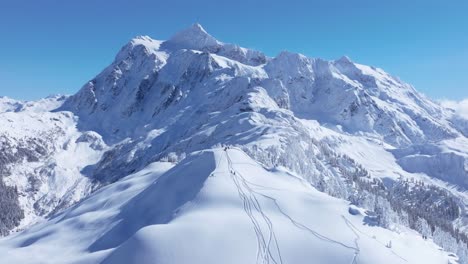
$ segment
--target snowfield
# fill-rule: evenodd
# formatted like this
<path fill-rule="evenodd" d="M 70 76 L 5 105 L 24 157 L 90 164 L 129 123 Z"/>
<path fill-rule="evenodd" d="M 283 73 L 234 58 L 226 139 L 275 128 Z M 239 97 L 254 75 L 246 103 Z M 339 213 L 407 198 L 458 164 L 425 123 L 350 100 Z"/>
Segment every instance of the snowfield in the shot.
<path fill-rule="evenodd" d="M 334 263 L 447 263 L 450 258 L 446 252 L 440 250 L 432 241 L 424 240 L 414 231 L 407 230 L 397 233 L 366 223 L 364 210 L 350 209 L 349 202 L 331 197 L 316 190 L 301 178 L 284 170 L 267 170 L 239 149 L 231 148 L 200 151 L 192 154 L 175 166 L 169 163 L 153 163 L 143 170 L 101 189 L 88 198 L 48 220 L 37 224 L 26 231 L 9 237 L 0 241 L 0 250 L 4 263 L 222 263 Z"/>

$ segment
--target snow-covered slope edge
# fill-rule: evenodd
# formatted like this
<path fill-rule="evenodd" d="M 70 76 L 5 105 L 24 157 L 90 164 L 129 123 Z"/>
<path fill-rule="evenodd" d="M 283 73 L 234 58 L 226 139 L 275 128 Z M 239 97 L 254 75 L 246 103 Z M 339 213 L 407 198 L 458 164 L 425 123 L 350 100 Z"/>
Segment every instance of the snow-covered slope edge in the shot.
<path fill-rule="evenodd" d="M 101 189 L 83 201 L 48 220 L 38 224 L 26 231 L 0 240 L 0 250 L 3 260 L 12 263 L 201 263 L 308 263 L 312 260 L 316 263 L 446 263 L 455 263 L 455 259 L 442 251 L 429 240 L 424 240 L 416 233 L 406 229 L 397 233 L 372 225 L 372 218 L 363 210 L 350 206 L 348 202 L 331 197 L 316 190 L 301 178 L 282 170 L 269 171 L 265 169 L 238 148 L 206 150 L 194 153 L 173 167 L 168 163 L 153 163 L 143 170 Z"/>

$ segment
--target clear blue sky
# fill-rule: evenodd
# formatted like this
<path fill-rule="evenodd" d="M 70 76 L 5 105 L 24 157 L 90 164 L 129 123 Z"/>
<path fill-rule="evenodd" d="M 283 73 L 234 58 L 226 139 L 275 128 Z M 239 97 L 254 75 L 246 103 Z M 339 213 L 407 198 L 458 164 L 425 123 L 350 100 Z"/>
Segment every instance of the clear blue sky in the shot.
<path fill-rule="evenodd" d="M 230 1 L 199 0 L 195 1 L 165 0 L 161 1 L 123 0 L 39 0 L 0 0 L 0 94 L 19 99 L 34 99 L 57 93 L 68 94 L 74 93 L 85 83 L 112 61 L 116 53 L 128 40 L 137 35 L 148 35 L 157 39 L 166 39 L 176 32 L 196 22 L 201 23 L 208 32 L 223 42 L 232 42 L 243 46 L 260 50 L 273 57 L 283 50 L 299 52 L 309 56 L 334 59 L 346 54 L 357 62 L 380 67 L 412 84 L 421 91 L 435 99 L 446 98 L 457 100 L 468 97 L 468 0 L 441 1 L 433 0 L 395 0 L 389 1 L 379 0 L 265 1 L 244 0 Z"/>

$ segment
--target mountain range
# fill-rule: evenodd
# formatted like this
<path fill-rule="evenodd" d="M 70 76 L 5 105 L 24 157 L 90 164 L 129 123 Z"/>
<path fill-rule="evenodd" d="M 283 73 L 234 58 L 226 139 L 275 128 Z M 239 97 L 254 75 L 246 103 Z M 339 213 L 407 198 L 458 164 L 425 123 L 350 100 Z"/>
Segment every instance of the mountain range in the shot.
<path fill-rule="evenodd" d="M 355 63 L 345 56 L 332 62 L 285 51 L 272 58 L 261 52 L 221 42 L 206 32 L 201 25 L 195 24 L 164 41 L 140 35 L 122 47 L 111 64 L 72 96 L 52 96 L 36 101 L 19 101 L 4 97 L 0 98 L 0 229 L 0 253 L 10 263 L 372 263 L 468 263 L 468 120 L 420 93 L 410 85 L 378 68 Z"/>

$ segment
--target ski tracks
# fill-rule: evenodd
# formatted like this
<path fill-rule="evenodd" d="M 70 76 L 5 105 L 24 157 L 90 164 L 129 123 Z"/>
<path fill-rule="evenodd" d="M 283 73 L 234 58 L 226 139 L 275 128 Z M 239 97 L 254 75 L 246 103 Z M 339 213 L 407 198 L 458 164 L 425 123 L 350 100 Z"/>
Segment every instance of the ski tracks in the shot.
<path fill-rule="evenodd" d="M 355 254 L 351 263 L 353 264 L 357 264 L 357 260 L 360 252 L 358 241 L 360 238 L 359 234 L 358 233 L 355 229 L 356 229 L 354 225 L 344 216 L 342 214 L 342 217 L 345 223 L 348 227 L 354 234 L 355 236 L 354 243 L 356 248 L 355 253 Z"/>
<path fill-rule="evenodd" d="M 342 216 L 342 217 L 348 226 L 353 232 L 356 236 L 355 242 L 357 246 L 357 239 L 358 241 L 360 237 L 358 233 L 370 238 L 375 239 L 375 237 L 373 237 L 365 233 L 359 229 L 353 224 L 343 215 Z M 394 250 L 390 249 L 390 251 L 391 253 L 405 262 L 408 262 L 408 260 L 404 258 L 395 252 Z M 383 246 L 385 246 L 383 243 L 377 240 L 374 240 L 378 243 Z"/>
<path fill-rule="evenodd" d="M 226 150 L 226 155 L 228 163 L 228 167 L 230 175 L 238 191 L 239 196 L 243 202 L 243 206 L 244 210 L 252 222 L 257 239 L 257 244 L 258 248 L 257 253 L 257 263 L 266 264 L 283 264 L 283 262 L 280 250 L 276 236 L 274 232 L 273 225 L 271 221 L 263 211 L 254 191 L 250 187 L 246 180 L 242 176 L 242 175 L 233 168 L 232 162 L 227 151 Z M 267 225 L 267 234 L 263 233 L 262 226 Z"/>
<path fill-rule="evenodd" d="M 356 246 L 350 246 L 321 234 L 303 224 L 303 223 L 297 221 L 284 211 L 279 205 L 276 199 L 272 197 L 256 191 L 251 188 L 250 185 L 258 186 L 263 189 L 270 189 L 263 186 L 252 183 L 246 180 L 239 172 L 234 169 L 232 161 L 230 158 L 227 150 L 225 151 L 227 159 L 229 172 L 233 181 L 244 204 L 244 209 L 254 226 L 254 228 L 257 238 L 258 249 L 257 254 L 257 263 L 269 263 L 282 264 L 283 262 L 277 239 L 273 229 L 273 224 L 266 214 L 262 211 L 257 195 L 272 201 L 279 212 L 291 222 L 296 227 L 310 233 L 315 237 L 326 242 L 338 245 L 355 252 L 351 264 L 357 264 L 357 260 L 360 250 L 358 244 L 359 236 L 355 230 L 350 226 L 351 224 L 343 217 L 346 223 L 356 236 L 354 243 Z M 268 237 L 267 239 L 261 228 L 260 221 L 266 224 L 268 228 Z M 260 215 L 262 219 L 257 219 L 256 213 Z M 274 242 L 274 250 L 272 253 L 271 246 Z M 276 255 L 280 258 L 276 259 L 273 252 L 276 252 Z"/>

